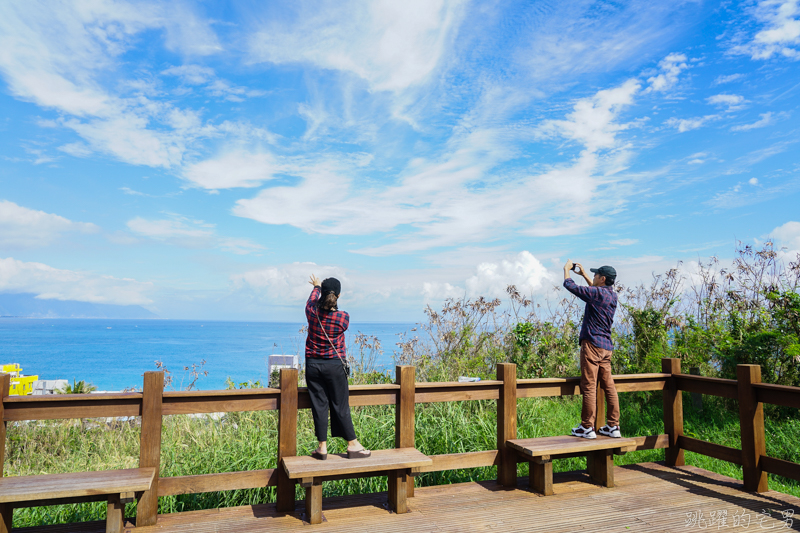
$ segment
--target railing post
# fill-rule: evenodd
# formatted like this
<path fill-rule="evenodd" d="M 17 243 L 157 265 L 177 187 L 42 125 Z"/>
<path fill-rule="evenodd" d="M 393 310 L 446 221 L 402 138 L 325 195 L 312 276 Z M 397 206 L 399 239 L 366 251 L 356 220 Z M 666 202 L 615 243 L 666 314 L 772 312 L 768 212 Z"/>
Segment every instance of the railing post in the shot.
<path fill-rule="evenodd" d="M 517 469 L 517 459 L 514 450 L 506 446 L 506 441 L 517 438 L 517 408 L 516 365 L 511 363 L 499 363 L 497 369 L 497 379 L 503 382 L 501 386 L 497 407 L 497 448 L 499 453 L 498 482 L 505 487 L 516 487 Z"/>
<path fill-rule="evenodd" d="M 283 457 L 296 456 L 297 452 L 298 375 L 297 369 L 291 368 L 285 368 L 280 370 L 280 388 L 278 446 L 277 473 L 278 471 L 276 506 L 278 512 L 293 512 L 295 508 L 295 482 L 288 477 L 281 463 Z"/>
<path fill-rule="evenodd" d="M 739 364 L 737 368 L 739 412 L 741 437 L 744 490 L 755 492 L 764 492 L 768 490 L 768 484 L 767 473 L 763 471 L 760 462 L 760 457 L 766 454 L 766 449 L 763 408 L 762 403 L 757 401 L 756 392 L 752 385 L 756 383 L 761 383 L 761 365 Z"/>
<path fill-rule="evenodd" d="M 665 449 L 665 461 L 668 466 L 681 466 L 685 465 L 684 452 L 678 445 L 678 438 L 683 435 L 683 417 L 682 392 L 678 390 L 676 381 L 670 376 L 663 391 L 663 411 L 665 430 L 669 437 L 669 447 Z M 677 358 L 662 358 L 662 372 L 674 375 L 681 373 L 681 360 Z"/>
<path fill-rule="evenodd" d="M 8 397 L 10 390 L 10 374 L 4 373 L 0 373 L 0 422 L 0 460 L 0 477 L 4 476 L 4 466 L 7 424 L 4 420 L 4 400 Z M 9 533 L 12 528 L 13 506 L 10 504 L 0 504 L 0 533 Z"/>
<path fill-rule="evenodd" d="M 164 386 L 164 371 L 150 371 L 144 373 L 141 419 L 140 450 L 140 457 L 139 464 L 140 468 L 152 467 L 156 470 L 154 479 L 150 490 L 145 492 L 137 504 L 136 527 L 155 525 L 157 521 L 158 507 L 158 495 L 162 426 L 162 402 Z"/>
<path fill-rule="evenodd" d="M 398 392 L 396 408 L 395 443 L 395 448 L 415 448 L 415 366 L 398 366 L 396 368 L 396 381 L 400 388 Z M 414 497 L 414 477 L 410 477 L 406 489 L 407 497 Z"/>

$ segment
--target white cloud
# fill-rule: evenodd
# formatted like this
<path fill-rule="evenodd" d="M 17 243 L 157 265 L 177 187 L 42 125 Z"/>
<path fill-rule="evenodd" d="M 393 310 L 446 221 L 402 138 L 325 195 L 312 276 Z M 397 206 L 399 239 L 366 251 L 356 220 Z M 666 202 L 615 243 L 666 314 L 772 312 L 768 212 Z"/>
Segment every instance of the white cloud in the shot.
<path fill-rule="evenodd" d="M 797 17 L 800 13 L 800 2 L 796 0 L 763 0 L 757 4 L 753 11 L 754 18 L 763 28 L 755 34 L 749 42 L 733 46 L 730 51 L 734 54 L 748 55 L 755 60 L 764 60 L 779 56 L 795 60 L 800 59 L 800 51 L 796 48 L 800 43 L 800 21 Z"/>
<path fill-rule="evenodd" d="M 52 243 L 63 234 L 69 232 L 93 233 L 99 231 L 98 227 L 92 223 L 73 222 L 61 216 L 27 208 L 6 200 L 0 200 L 0 247 L 7 249 L 20 249 L 44 246 Z"/>
<path fill-rule="evenodd" d="M 736 208 L 761 202 L 775 198 L 779 196 L 792 194 L 800 190 L 800 180 L 792 180 L 770 187 L 759 186 L 757 187 L 743 187 L 744 183 L 739 183 L 726 191 L 719 192 L 706 203 L 716 208 L 727 209 Z M 748 183 L 752 186 L 758 184 L 758 181 L 754 184 L 751 179 Z"/>
<path fill-rule="evenodd" d="M 240 187 L 255 187 L 266 181 L 273 179 L 275 173 L 281 172 L 281 168 L 273 156 L 265 152 L 253 153 L 240 150 L 236 150 L 198 163 L 187 165 L 183 172 L 183 178 L 195 185 L 207 189 L 226 189 Z"/>
<path fill-rule="evenodd" d="M 216 78 L 215 71 L 211 68 L 199 65 L 185 64 L 171 67 L 162 71 L 161 74 L 179 77 L 185 84 L 192 85 L 200 85 L 205 84 Z"/>
<path fill-rule="evenodd" d="M 794 221 L 789 221 L 782 225 L 777 227 L 770 232 L 770 235 L 776 239 L 779 246 L 783 246 L 795 252 L 800 251 L 800 222 Z"/>
<path fill-rule="evenodd" d="M 251 39 L 250 48 L 253 61 L 265 61 L 279 64 L 296 62 L 311 63 L 321 68 L 351 72 L 367 81 L 372 89 L 378 91 L 400 91 L 423 83 L 437 67 L 446 53 L 461 20 L 465 3 L 461 0 L 412 0 L 400 4 L 391 0 L 380 0 L 366 4 L 354 1 L 333 0 L 314 4 L 299 2 L 294 4 L 298 12 L 290 20 L 271 20 L 262 24 L 262 29 Z"/>
<path fill-rule="evenodd" d="M 352 296 L 352 291 L 358 290 L 358 285 L 351 283 L 351 279 L 342 268 L 331 266 L 319 265 L 312 262 L 296 262 L 288 265 L 274 266 L 251 271 L 231 276 L 231 280 L 236 288 L 244 288 L 253 290 L 273 301 L 282 303 L 291 302 L 297 303 L 304 302 L 312 289 L 308 282 L 311 274 L 315 275 L 320 279 L 335 277 L 343 284 L 342 293 L 349 292 L 348 297 Z"/>
<path fill-rule="evenodd" d="M 130 220 L 126 223 L 130 231 L 136 235 L 182 247 L 191 248 L 218 248 L 238 255 L 242 255 L 263 250 L 265 247 L 246 239 L 238 238 L 218 237 L 214 229 L 216 225 L 175 214 L 171 214 L 169 219 L 150 220 L 139 217 Z"/>
<path fill-rule="evenodd" d="M 261 251 L 265 249 L 265 247 L 246 239 L 240 238 L 220 238 L 218 242 L 219 248 L 225 251 L 239 255 L 246 255 L 252 253 Z"/>
<path fill-rule="evenodd" d="M 86 143 L 73 143 L 60 147 L 61 151 L 82 158 L 93 151 L 109 154 L 125 162 L 167 168 L 180 164 L 187 145 L 196 139 L 215 133 L 203 130 L 193 112 L 176 109 L 171 103 L 157 103 L 141 94 L 127 99 L 117 94 L 119 86 L 142 85 L 136 80 L 126 80 L 120 59 L 136 42 L 136 36 L 149 30 L 165 30 L 165 46 L 170 50 L 192 55 L 212 53 L 221 48 L 208 23 L 201 21 L 179 1 L 170 3 L 110 1 L 102 0 L 64 4 L 31 0 L 27 2 L 0 2 L 0 72 L 5 78 L 12 96 L 61 113 L 62 118 L 53 124 L 74 130 Z"/>
<path fill-rule="evenodd" d="M 58 150 L 62 151 L 66 153 L 75 157 L 86 157 L 90 156 L 93 152 L 85 143 L 79 142 L 69 143 L 58 147 Z"/>
<path fill-rule="evenodd" d="M 95 303 L 127 305 L 152 303 L 146 294 L 152 290 L 152 284 L 124 278 L 117 278 L 86 272 L 57 269 L 41 263 L 19 261 L 12 258 L 0 258 L 0 291 L 19 293 L 33 293 L 42 299 L 72 300 Z"/>
<path fill-rule="evenodd" d="M 649 86 L 645 89 L 644 93 L 655 92 L 663 92 L 669 90 L 677 83 L 680 73 L 689 68 L 686 55 L 678 53 L 671 53 L 659 62 L 660 73 L 647 79 Z"/>
<path fill-rule="evenodd" d="M 688 119 L 683 119 L 671 118 L 664 123 L 668 126 L 674 127 L 681 133 L 699 128 L 711 121 L 718 119 L 719 115 L 707 115 L 702 117 L 696 117 Z"/>
<path fill-rule="evenodd" d="M 771 112 L 766 113 L 760 114 L 759 113 L 760 119 L 753 123 L 735 126 L 730 129 L 733 131 L 748 131 L 754 129 L 765 127 L 775 123 L 775 115 Z"/>
<path fill-rule="evenodd" d="M 732 94 L 718 94 L 707 98 L 707 102 L 710 104 L 720 106 L 725 106 L 728 112 L 729 111 L 741 109 L 746 101 L 743 96 Z"/>
<path fill-rule="evenodd" d="M 616 133 L 628 128 L 630 124 L 620 124 L 615 122 L 616 116 L 622 108 L 633 103 L 633 97 L 641 86 L 635 79 L 630 79 L 617 88 L 598 91 L 594 97 L 579 100 L 575 105 L 573 112 L 569 114 L 565 120 L 556 120 L 546 121 L 541 128 L 543 132 L 554 131 L 567 138 L 573 139 L 585 145 L 587 150 L 593 152 L 599 149 L 613 147 L 616 141 Z"/>
<path fill-rule="evenodd" d="M 713 85 L 718 85 L 730 83 L 743 78 L 745 74 L 738 73 L 728 75 L 720 75 L 714 80 Z"/>
<path fill-rule="evenodd" d="M 465 283 L 468 297 L 483 296 L 489 298 L 501 298 L 505 296 L 507 286 L 514 284 L 522 294 L 529 295 L 540 291 L 555 280 L 555 276 L 547 270 L 541 262 L 528 251 L 521 251 L 517 256 L 508 258 L 496 263 L 487 262 L 479 264 L 474 275 L 467 279 Z"/>
<path fill-rule="evenodd" d="M 482 49 L 489 43 L 510 38 L 519 41 L 520 45 L 513 55 L 514 68 L 525 72 L 526 94 L 536 94 L 536 88 L 555 87 L 562 91 L 564 84 L 570 84 L 586 75 L 626 71 L 631 68 L 637 68 L 651 57 L 642 50 L 663 50 L 672 33 L 669 22 L 677 11 L 683 10 L 684 5 L 668 2 L 635 2 L 604 4 L 602 9 L 597 9 L 597 4 L 578 2 L 551 2 L 546 5 L 528 6 L 511 17 L 496 7 L 504 4 L 482 3 L 480 13 L 481 21 L 496 21 L 489 35 L 476 37 L 473 42 Z"/>
<path fill-rule="evenodd" d="M 748 181 L 749 184 L 755 186 L 759 184 L 759 180 L 757 178 L 753 177 L 754 178 L 750 178 Z"/>
<path fill-rule="evenodd" d="M 627 246 L 635 244 L 636 244 L 640 241 L 638 239 L 626 238 L 626 239 L 609 240 L 609 244 L 616 246 Z"/>
<path fill-rule="evenodd" d="M 503 129 L 483 126 L 483 117 L 471 115 L 465 118 L 447 144 L 445 153 L 437 158 L 420 158 L 410 161 L 392 185 L 381 188 L 373 182 L 360 187 L 360 159 L 293 160 L 285 163 L 285 173 L 299 178 L 299 184 L 265 188 L 253 198 L 238 200 L 233 214 L 271 224 L 291 224 L 305 231 L 338 234 L 365 234 L 407 227 L 394 242 L 355 250 L 368 255 L 397 254 L 494 238 L 500 233 L 517 229 L 525 234 L 550 236 L 577 233 L 598 222 L 603 214 L 620 207 L 627 192 L 621 172 L 627 165 L 629 153 L 617 140 L 617 134 L 630 126 L 618 121 L 618 116 L 631 102 L 640 85 L 634 80 L 629 80 L 618 87 L 600 91 L 593 96 L 578 100 L 565 120 L 547 120 L 531 134 L 541 139 L 562 137 L 579 142 L 585 148 L 574 161 L 537 172 L 507 177 L 495 171 L 497 166 L 518 156 L 514 144 L 519 141 L 520 131 L 513 127 Z"/>
<path fill-rule="evenodd" d="M 195 225 L 190 227 L 188 219 L 175 219 L 147 220 L 140 217 L 137 217 L 127 222 L 128 228 L 133 232 L 139 235 L 156 239 L 157 240 L 180 239 L 197 240 L 204 242 L 212 236 L 214 232 L 207 228 L 214 226 L 206 224 L 201 221 L 192 221 Z"/>

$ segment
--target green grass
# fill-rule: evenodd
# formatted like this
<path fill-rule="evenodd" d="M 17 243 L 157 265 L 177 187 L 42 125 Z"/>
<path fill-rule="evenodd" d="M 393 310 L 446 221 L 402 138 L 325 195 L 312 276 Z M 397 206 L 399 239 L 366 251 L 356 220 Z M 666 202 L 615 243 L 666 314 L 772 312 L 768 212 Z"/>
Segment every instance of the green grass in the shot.
<path fill-rule="evenodd" d="M 165 416 L 162 437 L 161 473 L 164 477 L 275 468 L 277 451 L 277 411 L 264 412 L 230 413 L 218 420 L 209 417 Z M 61 421 L 9 424 L 5 475 L 27 475 L 137 467 L 138 461 L 139 427 L 123 423 L 110 428 Z M 426 404 L 416 406 L 416 447 L 426 454 L 433 455 L 496 449 L 496 401 L 473 401 Z M 566 434 L 580 419 L 580 397 L 519 399 L 518 403 L 518 437 L 525 438 Z M 684 398 L 685 434 L 731 447 L 740 447 L 738 414 L 721 399 L 706 397 L 703 411 L 695 411 L 687 392 Z M 275 488 L 265 488 L 175 496 L 161 498 L 159 512 L 163 513 L 271 502 L 275 500 Z M 631 393 L 621 395 L 623 434 L 630 437 L 663 433 L 662 404 L 659 393 Z M 105 518 L 105 504 L 97 503 L 19 509 L 15 513 L 14 527 L 96 520 Z M 370 449 L 382 449 L 394 446 L 394 407 L 388 406 L 353 408 L 353 419 L 360 439 Z M 800 427 L 796 422 L 796 413 L 768 412 L 766 426 L 768 455 L 800 463 Z M 416 481 L 422 486 L 497 478 L 495 466 L 422 474 Z M 367 478 L 324 483 L 324 496 L 386 491 L 386 478 Z M 686 451 L 686 463 L 741 480 L 741 467 Z M 298 418 L 298 454 L 309 454 L 316 445 L 310 411 L 302 410 Z M 663 460 L 664 450 L 644 450 L 615 458 L 617 465 Z M 770 488 L 800 497 L 800 482 L 770 475 Z M 555 460 L 555 472 L 585 469 L 585 458 Z M 343 453 L 346 444 L 339 438 L 330 442 L 330 453 Z M 519 475 L 527 475 L 527 464 L 519 465 Z M 127 515 L 135 515 L 135 509 L 128 507 Z M 303 497 L 298 486 L 297 498 Z"/>

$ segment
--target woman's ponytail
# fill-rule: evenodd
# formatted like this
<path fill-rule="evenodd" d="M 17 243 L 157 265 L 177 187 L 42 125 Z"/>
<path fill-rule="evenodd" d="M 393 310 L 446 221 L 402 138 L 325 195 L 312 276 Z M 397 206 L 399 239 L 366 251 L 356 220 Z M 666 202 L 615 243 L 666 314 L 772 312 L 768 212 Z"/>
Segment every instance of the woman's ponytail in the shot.
<path fill-rule="evenodd" d="M 333 292 L 328 292 L 319 299 L 318 304 L 318 309 L 326 313 L 338 310 L 337 306 L 338 296 Z"/>

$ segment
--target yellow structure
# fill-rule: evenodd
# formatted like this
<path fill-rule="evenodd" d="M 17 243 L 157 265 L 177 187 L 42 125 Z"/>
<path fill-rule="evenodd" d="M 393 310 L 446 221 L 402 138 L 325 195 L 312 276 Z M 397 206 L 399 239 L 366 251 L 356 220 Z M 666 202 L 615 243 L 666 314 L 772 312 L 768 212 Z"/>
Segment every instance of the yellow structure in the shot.
<path fill-rule="evenodd" d="M 34 376 L 26 376 L 22 375 L 22 369 L 18 363 L 2 364 L 2 372 L 5 373 L 11 374 L 11 385 L 9 395 L 30 395 L 33 391 L 33 385 L 38 379 L 38 375 Z"/>

